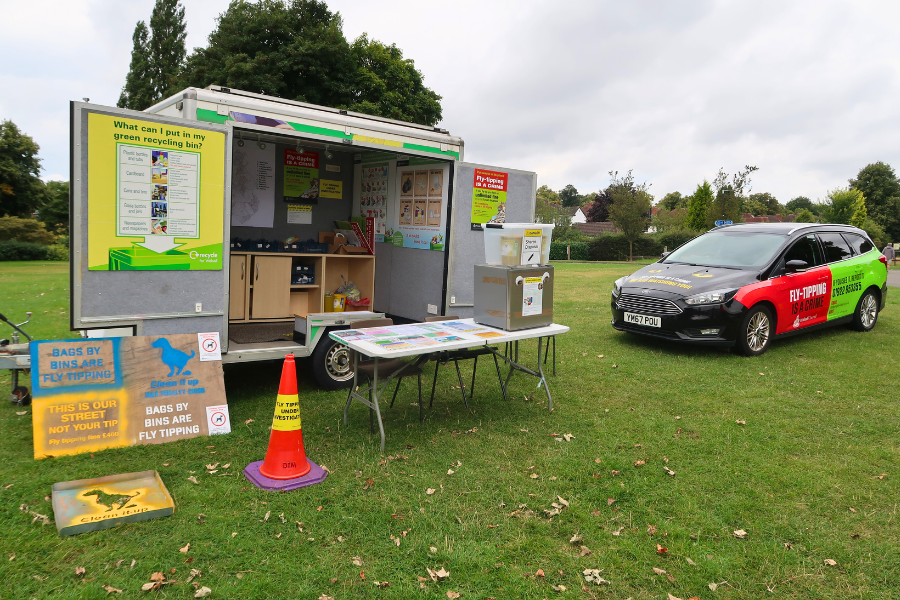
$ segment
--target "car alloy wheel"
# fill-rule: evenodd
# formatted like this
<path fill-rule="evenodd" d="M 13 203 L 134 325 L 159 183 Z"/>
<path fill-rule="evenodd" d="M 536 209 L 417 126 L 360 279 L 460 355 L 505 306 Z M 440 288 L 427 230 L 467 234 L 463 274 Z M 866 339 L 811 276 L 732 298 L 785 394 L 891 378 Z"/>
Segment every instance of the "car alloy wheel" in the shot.
<path fill-rule="evenodd" d="M 746 332 L 748 348 L 755 353 L 760 352 L 766 348 L 770 335 L 770 322 L 768 317 L 763 311 L 759 311 L 752 316 L 748 324 Z"/>
<path fill-rule="evenodd" d="M 865 329 L 871 329 L 874 325 L 877 318 L 877 302 L 873 294 L 869 293 L 862 300 L 860 308 L 859 317 L 860 322 Z"/>

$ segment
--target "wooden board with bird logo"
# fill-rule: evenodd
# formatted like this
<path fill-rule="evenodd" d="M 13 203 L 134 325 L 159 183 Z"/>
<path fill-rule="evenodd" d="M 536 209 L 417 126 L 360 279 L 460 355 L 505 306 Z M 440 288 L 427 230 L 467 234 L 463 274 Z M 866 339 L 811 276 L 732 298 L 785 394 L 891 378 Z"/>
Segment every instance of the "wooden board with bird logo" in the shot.
<path fill-rule="evenodd" d="M 34 452 L 35 459 L 141 444 L 155 444 L 215 433 L 229 433 L 231 428 L 222 429 L 220 422 L 210 423 L 207 407 L 224 407 L 217 416 L 227 424 L 227 406 L 221 361 L 201 361 L 198 356 L 200 349 L 197 334 L 176 334 L 172 335 L 37 341 L 31 342 Z"/>
<path fill-rule="evenodd" d="M 52 486 L 52 505 L 59 535 L 71 535 L 108 528 L 123 523 L 142 521 L 172 515 L 174 511 L 174 502 L 156 470 L 145 471 L 57 483 Z"/>

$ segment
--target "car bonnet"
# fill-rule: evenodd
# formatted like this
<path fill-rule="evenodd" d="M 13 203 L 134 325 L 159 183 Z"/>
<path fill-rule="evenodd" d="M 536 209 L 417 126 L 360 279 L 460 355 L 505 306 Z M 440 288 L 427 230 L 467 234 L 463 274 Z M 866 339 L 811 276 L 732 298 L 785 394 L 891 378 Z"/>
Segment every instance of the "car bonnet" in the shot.
<path fill-rule="evenodd" d="M 731 269 L 680 264 L 653 263 L 624 278 L 622 285 L 623 292 L 632 293 L 638 290 L 653 290 L 669 293 L 659 295 L 665 297 L 688 296 L 709 291 L 729 289 L 736 289 L 744 285 L 756 282 L 758 271 Z"/>

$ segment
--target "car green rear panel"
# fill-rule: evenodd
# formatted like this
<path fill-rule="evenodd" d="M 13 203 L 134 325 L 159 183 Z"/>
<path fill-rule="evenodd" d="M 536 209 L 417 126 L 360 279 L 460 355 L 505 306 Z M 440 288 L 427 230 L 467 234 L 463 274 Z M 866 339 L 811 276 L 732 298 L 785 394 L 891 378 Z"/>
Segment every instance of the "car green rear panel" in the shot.
<path fill-rule="evenodd" d="M 878 258 L 879 252 L 874 249 L 864 255 L 829 265 L 832 277 L 831 294 L 831 302 L 828 313 L 828 320 L 837 319 L 852 314 L 863 292 L 873 285 L 880 289 L 885 284 L 886 270 Z"/>

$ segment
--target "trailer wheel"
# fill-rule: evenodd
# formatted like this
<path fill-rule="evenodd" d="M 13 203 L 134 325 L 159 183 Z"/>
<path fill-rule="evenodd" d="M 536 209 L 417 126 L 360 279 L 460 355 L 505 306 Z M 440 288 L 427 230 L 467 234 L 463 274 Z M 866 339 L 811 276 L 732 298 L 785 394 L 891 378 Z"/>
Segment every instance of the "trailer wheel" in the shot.
<path fill-rule="evenodd" d="M 28 406 L 31 402 L 31 396 L 27 387 L 23 386 L 16 386 L 12 391 L 11 400 L 13 404 L 21 406 Z"/>
<path fill-rule="evenodd" d="M 311 356 L 312 360 L 313 374 L 321 389 L 330 390 L 347 389 L 352 383 L 354 374 L 352 368 L 351 352 L 347 346 L 334 341 L 326 335 L 318 343 Z"/>

